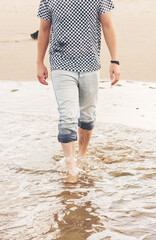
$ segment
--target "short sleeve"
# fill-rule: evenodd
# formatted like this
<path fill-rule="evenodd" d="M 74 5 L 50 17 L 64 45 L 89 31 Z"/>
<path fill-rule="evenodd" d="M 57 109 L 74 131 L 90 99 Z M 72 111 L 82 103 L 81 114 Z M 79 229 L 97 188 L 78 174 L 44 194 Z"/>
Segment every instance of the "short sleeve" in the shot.
<path fill-rule="evenodd" d="M 112 0 L 99 0 L 99 3 L 98 14 L 102 14 L 114 8 L 115 8 L 114 4 Z"/>
<path fill-rule="evenodd" d="M 52 19 L 51 12 L 48 7 L 47 1 L 45 0 L 40 0 L 40 2 L 38 10 L 37 17 L 42 18 L 45 20 L 51 20 Z"/>

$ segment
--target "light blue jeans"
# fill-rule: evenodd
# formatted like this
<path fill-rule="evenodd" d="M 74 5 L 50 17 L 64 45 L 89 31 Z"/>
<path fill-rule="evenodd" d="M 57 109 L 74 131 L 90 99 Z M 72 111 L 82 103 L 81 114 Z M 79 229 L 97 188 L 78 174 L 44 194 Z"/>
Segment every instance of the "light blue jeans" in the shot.
<path fill-rule="evenodd" d="M 79 72 L 67 70 L 59 69 L 53 69 L 51 72 L 51 78 L 54 91 L 58 107 L 59 115 L 58 130 L 59 132 L 58 137 L 58 141 L 65 143 L 72 141 L 77 141 L 77 128 L 78 126 L 83 129 L 91 130 L 95 126 L 96 114 L 96 107 L 98 91 L 100 70 L 89 72 Z"/>

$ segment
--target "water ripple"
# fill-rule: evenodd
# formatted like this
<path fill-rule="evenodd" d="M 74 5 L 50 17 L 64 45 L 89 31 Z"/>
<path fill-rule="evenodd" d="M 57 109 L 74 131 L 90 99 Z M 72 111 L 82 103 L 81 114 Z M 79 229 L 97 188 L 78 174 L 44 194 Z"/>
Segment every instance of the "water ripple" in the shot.
<path fill-rule="evenodd" d="M 0 128 L 3 139 L 0 143 L 0 159 L 1 163 L 0 176 L 1 191 L 0 200 L 0 238 L 8 240 L 13 239 L 24 239 L 49 240 L 53 239 L 66 240 L 72 239 L 79 240 L 101 240 L 105 239 L 118 240 L 156 240 L 156 203 L 155 199 L 156 193 L 155 181 L 156 177 L 156 170 L 155 166 L 156 158 L 155 144 L 156 140 L 156 132 L 152 131 L 135 128 L 131 128 L 121 124 L 97 123 L 88 149 L 87 161 L 79 160 L 79 166 L 82 170 L 79 177 L 79 181 L 77 185 L 63 184 L 64 173 L 63 156 L 61 147 L 57 141 L 57 121 L 53 120 L 52 117 L 6 113 L 3 112 Z"/>

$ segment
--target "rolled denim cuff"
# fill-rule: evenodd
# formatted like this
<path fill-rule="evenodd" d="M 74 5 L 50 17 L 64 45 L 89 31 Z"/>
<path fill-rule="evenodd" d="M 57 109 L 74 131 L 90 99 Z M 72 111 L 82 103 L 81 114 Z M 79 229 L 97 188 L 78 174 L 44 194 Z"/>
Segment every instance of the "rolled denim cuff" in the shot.
<path fill-rule="evenodd" d="M 95 125 L 95 121 L 89 122 L 80 122 L 79 118 L 78 121 L 78 126 L 83 129 L 90 130 L 92 130 L 93 129 Z"/>
<path fill-rule="evenodd" d="M 58 137 L 58 141 L 63 143 L 67 143 L 72 141 L 76 141 L 77 139 L 77 133 L 75 132 L 73 132 L 69 134 L 59 134 Z"/>

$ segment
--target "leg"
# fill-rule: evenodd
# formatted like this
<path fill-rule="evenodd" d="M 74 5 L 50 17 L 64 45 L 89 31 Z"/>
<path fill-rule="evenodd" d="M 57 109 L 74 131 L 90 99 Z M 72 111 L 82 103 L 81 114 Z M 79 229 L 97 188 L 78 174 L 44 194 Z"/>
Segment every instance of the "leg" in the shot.
<path fill-rule="evenodd" d="M 69 157 L 74 158 L 75 156 L 75 150 L 76 142 L 74 141 L 70 141 L 72 142 L 65 143 L 61 143 L 64 154 L 65 157 Z"/>
<path fill-rule="evenodd" d="M 61 143 L 65 158 L 66 158 L 67 174 L 67 181 L 70 182 L 75 182 L 76 180 L 76 176 L 72 176 L 74 175 L 75 161 L 75 146 L 77 138 L 77 130 L 78 108 L 78 89 L 77 80 L 75 77 L 75 73 L 69 71 L 58 69 L 52 71 L 52 79 L 53 87 L 56 99 L 58 105 L 59 117 L 58 130 L 59 132 L 58 137 L 58 141 Z"/>
<path fill-rule="evenodd" d="M 87 151 L 87 148 L 89 144 L 89 142 L 91 138 L 92 130 L 83 129 L 79 127 L 78 126 L 79 142 L 78 140 L 79 150 L 79 156 L 85 156 Z"/>
<path fill-rule="evenodd" d="M 61 143 L 64 154 L 65 157 L 70 160 L 71 159 L 72 160 L 71 163 L 72 165 L 74 163 L 75 153 L 75 151 L 76 141 L 70 141 L 72 142 L 64 143 L 63 142 Z"/>
<path fill-rule="evenodd" d="M 79 93 L 80 113 L 80 117 L 78 123 L 79 129 L 78 127 L 79 139 L 79 155 L 81 156 L 85 156 L 86 154 L 89 143 L 95 123 L 96 115 L 96 107 L 98 90 L 99 72 L 100 71 L 96 71 L 92 72 L 82 73 L 82 76 L 79 81 Z"/>
<path fill-rule="evenodd" d="M 65 143 L 61 143 L 63 151 L 64 151 L 64 156 L 66 157 L 66 161 L 67 171 L 68 169 L 67 175 L 66 182 L 72 183 L 76 183 L 77 181 L 76 167 L 75 160 L 75 141 L 70 141 L 72 142 Z"/>

